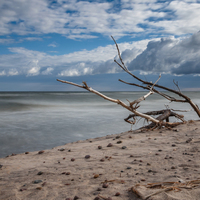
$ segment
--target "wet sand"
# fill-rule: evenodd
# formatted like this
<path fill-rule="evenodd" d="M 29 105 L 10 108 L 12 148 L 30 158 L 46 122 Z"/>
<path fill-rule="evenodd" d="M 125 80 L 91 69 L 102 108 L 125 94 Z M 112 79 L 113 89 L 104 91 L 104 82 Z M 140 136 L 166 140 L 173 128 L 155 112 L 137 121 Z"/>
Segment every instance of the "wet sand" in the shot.
<path fill-rule="evenodd" d="M 0 200 L 51 200 L 80 199 L 84 200 L 103 199 L 122 200 L 135 200 L 140 199 L 129 189 L 136 184 L 145 184 L 149 183 L 184 180 L 184 181 L 200 179 L 200 121 L 193 121 L 176 127 L 172 129 L 165 128 L 152 131 L 143 131 L 139 130 L 110 135 L 104 137 L 74 142 L 48 150 L 43 150 L 35 152 L 26 152 L 22 154 L 12 155 L 5 158 L 0 158 Z"/>

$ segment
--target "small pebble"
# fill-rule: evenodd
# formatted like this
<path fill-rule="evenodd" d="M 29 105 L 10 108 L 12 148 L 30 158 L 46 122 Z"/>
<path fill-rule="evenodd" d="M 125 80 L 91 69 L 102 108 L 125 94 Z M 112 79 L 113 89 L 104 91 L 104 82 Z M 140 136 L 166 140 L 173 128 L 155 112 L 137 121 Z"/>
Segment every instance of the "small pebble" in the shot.
<path fill-rule="evenodd" d="M 44 152 L 44 150 L 42 150 L 37 153 L 39 154 L 43 154 Z"/>
<path fill-rule="evenodd" d="M 99 174 L 95 174 L 94 177 L 94 178 L 98 178 L 99 176 Z"/>
<path fill-rule="evenodd" d="M 117 141 L 117 145 L 118 144 L 122 143 L 122 141 Z"/>
<path fill-rule="evenodd" d="M 29 152 L 25 152 L 25 154 L 29 154 Z"/>
<path fill-rule="evenodd" d="M 71 198 L 67 198 L 64 200 L 73 200 Z"/>
<path fill-rule="evenodd" d="M 186 140 L 186 143 L 188 143 L 192 141 L 192 138 L 188 138 L 190 139 Z"/>
<path fill-rule="evenodd" d="M 102 191 L 102 189 L 101 188 L 97 188 L 97 191 Z"/>
<path fill-rule="evenodd" d="M 172 147 L 175 147 L 177 145 L 173 144 L 172 143 Z"/>
<path fill-rule="evenodd" d="M 68 151 L 69 152 L 71 152 L 70 148 Z"/>
<path fill-rule="evenodd" d="M 63 148 L 59 149 L 59 151 L 64 151 L 65 149 L 66 148 Z"/>
<path fill-rule="evenodd" d="M 71 158 L 71 161 L 74 162 L 75 160 L 75 158 Z"/>
<path fill-rule="evenodd" d="M 104 162 L 106 160 L 103 158 L 99 161 Z"/>
<path fill-rule="evenodd" d="M 67 175 L 68 175 L 72 174 L 69 172 L 64 173 Z"/>
<path fill-rule="evenodd" d="M 19 190 L 21 191 L 28 190 L 25 188 L 21 189 Z"/>
<path fill-rule="evenodd" d="M 122 146 L 122 149 L 126 149 L 127 147 L 126 146 Z"/>
<path fill-rule="evenodd" d="M 100 194 L 100 192 L 96 191 L 94 192 L 93 193 L 94 197 L 95 196 Z"/>
<path fill-rule="evenodd" d="M 148 163 L 146 164 L 149 166 L 152 164 Z"/>
<path fill-rule="evenodd" d="M 116 136 L 116 139 L 119 139 L 120 137 L 121 136 Z"/>
<path fill-rule="evenodd" d="M 78 195 L 77 197 L 76 195 L 73 200 L 75 200 L 79 199 Z"/>
<path fill-rule="evenodd" d="M 86 155 L 85 158 L 88 159 L 90 158 L 90 155 Z"/>
<path fill-rule="evenodd" d="M 40 190 L 42 189 L 42 187 L 38 187 L 35 189 Z"/>
<path fill-rule="evenodd" d="M 161 152 L 163 150 L 160 149 L 157 151 Z"/>
<path fill-rule="evenodd" d="M 133 155 L 130 155 L 130 157 L 133 157 Z"/>
<path fill-rule="evenodd" d="M 171 169 L 176 169 L 176 167 L 174 166 L 172 166 Z"/>
<path fill-rule="evenodd" d="M 42 175 L 44 173 L 41 171 L 36 174 L 38 175 Z"/>
<path fill-rule="evenodd" d="M 131 169 L 131 167 L 127 167 L 127 169 Z"/>
<path fill-rule="evenodd" d="M 100 197 L 95 197 L 94 200 L 100 200 Z"/>
<path fill-rule="evenodd" d="M 118 192 L 114 195 L 116 196 L 120 196 L 120 193 Z"/>
<path fill-rule="evenodd" d="M 35 184 L 37 184 L 43 182 L 42 180 L 36 180 L 32 182 Z"/>
<path fill-rule="evenodd" d="M 42 186 L 45 186 L 46 184 L 46 182 L 42 183 Z"/>
<path fill-rule="evenodd" d="M 113 146 L 110 142 L 107 146 L 108 147 L 112 147 Z"/>
<path fill-rule="evenodd" d="M 104 188 L 108 188 L 108 184 L 104 183 L 103 183 L 102 187 Z"/>
<path fill-rule="evenodd" d="M 98 149 L 102 149 L 102 146 L 98 146 Z"/>
<path fill-rule="evenodd" d="M 141 179 L 141 181 L 147 181 L 145 179 Z"/>
<path fill-rule="evenodd" d="M 132 138 L 132 136 L 129 136 L 129 138 Z"/>

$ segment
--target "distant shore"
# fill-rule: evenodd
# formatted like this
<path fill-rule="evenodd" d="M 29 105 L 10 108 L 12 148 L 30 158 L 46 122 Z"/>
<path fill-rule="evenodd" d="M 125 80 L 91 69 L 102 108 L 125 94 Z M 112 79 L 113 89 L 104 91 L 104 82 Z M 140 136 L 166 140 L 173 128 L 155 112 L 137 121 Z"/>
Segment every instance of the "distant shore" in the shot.
<path fill-rule="evenodd" d="M 0 158 L 0 200 L 13 200 L 17 199 L 24 200 L 42 200 L 46 199 L 51 200 L 79 199 L 86 200 L 101 199 L 124 200 L 135 200 L 140 199 L 130 188 L 137 184 L 144 185 L 148 183 L 163 182 L 175 182 L 181 180 L 185 181 L 194 180 L 200 180 L 200 161 L 199 157 L 200 147 L 200 121 L 191 121 L 185 124 L 180 125 L 172 129 L 162 129 L 146 132 L 139 130 L 110 135 L 103 137 L 74 142 L 48 150 L 43 150 L 35 152 L 27 152 L 20 154 L 9 156 L 5 158 Z M 176 194 L 181 194 L 182 190 Z"/>

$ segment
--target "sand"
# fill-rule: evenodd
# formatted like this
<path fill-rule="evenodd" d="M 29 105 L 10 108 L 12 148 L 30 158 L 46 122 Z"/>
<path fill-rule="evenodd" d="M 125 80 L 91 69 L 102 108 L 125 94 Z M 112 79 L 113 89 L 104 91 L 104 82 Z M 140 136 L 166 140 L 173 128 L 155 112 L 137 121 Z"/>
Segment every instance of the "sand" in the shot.
<path fill-rule="evenodd" d="M 100 199 L 105 199 L 122 200 L 135 200 L 140 199 L 130 189 L 136 184 L 144 185 L 150 183 L 171 181 L 175 182 L 180 180 L 185 181 L 200 179 L 200 161 L 199 157 L 200 147 L 200 121 L 192 121 L 176 127 L 172 129 L 165 128 L 152 131 L 143 131 L 139 130 L 110 135 L 104 137 L 74 142 L 48 150 L 33 152 L 27 152 L 22 154 L 12 155 L 5 158 L 0 158 L 0 200 L 54 200 L 77 199 L 87 200 Z M 111 142 L 112 145 L 108 146 Z"/>

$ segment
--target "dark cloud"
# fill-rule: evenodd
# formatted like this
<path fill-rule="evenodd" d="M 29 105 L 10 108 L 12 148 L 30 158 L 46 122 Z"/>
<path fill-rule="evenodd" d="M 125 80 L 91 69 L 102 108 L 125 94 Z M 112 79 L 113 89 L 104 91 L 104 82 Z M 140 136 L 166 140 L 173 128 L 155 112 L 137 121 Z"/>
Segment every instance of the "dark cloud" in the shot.
<path fill-rule="evenodd" d="M 148 43 L 147 48 L 143 52 L 130 62 L 128 66 L 130 70 L 140 70 L 148 72 L 157 73 L 185 74 L 200 74 L 200 32 L 199 32 L 189 37 L 182 39 L 177 39 L 173 37 L 169 38 L 163 38 L 158 41 L 152 41 Z"/>

